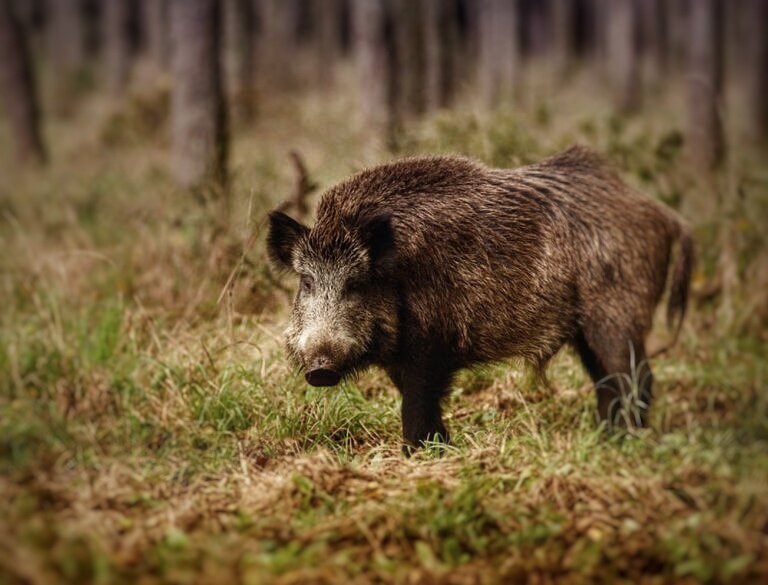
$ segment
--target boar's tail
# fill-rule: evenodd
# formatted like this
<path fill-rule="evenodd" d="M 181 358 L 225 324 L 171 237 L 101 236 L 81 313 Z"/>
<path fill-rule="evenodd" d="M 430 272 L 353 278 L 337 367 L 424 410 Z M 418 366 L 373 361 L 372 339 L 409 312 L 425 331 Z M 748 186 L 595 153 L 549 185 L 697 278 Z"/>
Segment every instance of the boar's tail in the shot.
<path fill-rule="evenodd" d="M 689 290 L 695 258 L 693 241 L 689 226 L 685 223 L 678 220 L 677 225 L 677 240 L 679 248 L 673 269 L 666 316 L 668 329 L 673 330 L 673 340 L 665 346 L 653 352 L 653 357 L 665 352 L 677 342 L 682 327 L 688 304 Z"/>

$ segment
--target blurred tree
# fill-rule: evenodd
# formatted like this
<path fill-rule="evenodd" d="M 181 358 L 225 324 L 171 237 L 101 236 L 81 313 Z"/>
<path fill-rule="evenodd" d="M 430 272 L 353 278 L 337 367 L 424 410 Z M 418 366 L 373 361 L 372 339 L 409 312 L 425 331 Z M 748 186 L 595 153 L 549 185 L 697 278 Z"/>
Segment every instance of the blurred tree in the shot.
<path fill-rule="evenodd" d="M 254 77 L 254 67 L 253 63 L 254 51 L 253 47 L 254 31 L 253 5 L 249 0 L 223 0 L 223 12 L 224 76 L 226 92 L 232 107 L 232 119 L 245 120 L 251 119 L 253 113 Z"/>
<path fill-rule="evenodd" d="M 20 22 L 16 16 L 11 5 L 11 0 L 0 0 L 0 65 L 0 84 L 2 88 L 3 99 L 18 160 L 23 163 L 43 164 L 46 157 L 40 131 L 40 120 L 36 88 L 31 68 L 30 57 Z"/>
<path fill-rule="evenodd" d="M 768 139 L 768 0 L 747 0 L 746 10 L 747 16 L 745 21 L 748 53 L 745 59 L 748 71 L 747 78 L 748 115 L 750 124 L 751 138 L 756 142 L 766 143 Z"/>
<path fill-rule="evenodd" d="M 342 52 L 342 29 L 345 5 L 342 0 L 311 0 L 311 16 L 313 23 L 316 46 L 315 56 L 316 60 L 315 69 L 318 85 L 326 89 L 333 85 L 336 68 Z"/>
<path fill-rule="evenodd" d="M 424 28 L 423 24 L 424 16 L 423 5 L 425 0 L 391 0 L 393 4 L 393 23 L 395 70 L 397 74 L 394 100 L 396 123 L 400 124 L 407 119 L 425 112 L 426 105 Z"/>
<path fill-rule="evenodd" d="M 161 71 L 166 69 L 169 57 L 168 4 L 168 0 L 142 0 L 141 9 L 141 19 L 143 46 L 146 54 L 157 69 Z"/>
<path fill-rule="evenodd" d="M 576 13 L 576 0 L 551 0 L 550 5 L 551 32 L 552 36 L 551 43 L 551 49 L 555 64 L 556 74 L 560 77 L 565 74 L 572 60 L 575 49 Z"/>
<path fill-rule="evenodd" d="M 669 70 L 682 71 L 686 70 L 689 51 L 690 23 L 690 0 L 665 0 L 663 9 L 665 13 L 666 31 L 667 62 Z"/>
<path fill-rule="evenodd" d="M 611 11 L 609 4 L 612 0 L 584 0 L 578 5 L 582 10 L 579 20 L 580 48 L 583 54 L 604 73 L 610 73 L 609 61 L 608 38 L 609 33 L 608 29 Z"/>
<path fill-rule="evenodd" d="M 291 82 L 296 70 L 294 62 L 296 51 L 296 40 L 300 11 L 300 7 L 296 0 L 257 0 L 256 6 L 259 29 L 257 53 L 259 60 L 258 66 L 262 81 L 270 85 Z"/>
<path fill-rule="evenodd" d="M 517 0 L 477 0 L 474 6 L 478 11 L 479 55 L 479 81 L 482 98 L 489 106 L 496 106 L 513 96 L 519 63 L 518 20 Z"/>
<path fill-rule="evenodd" d="M 181 185 L 191 189 L 223 189 L 226 180 L 227 142 L 225 123 L 225 104 L 222 96 L 220 62 L 220 5 L 218 0 L 171 0 L 170 5 L 171 38 L 172 42 L 171 71 L 173 82 L 171 109 L 171 120 L 174 174 Z"/>
<path fill-rule="evenodd" d="M 517 0 L 518 6 L 518 27 L 522 49 L 522 54 L 527 58 L 538 58 L 546 55 L 551 48 L 552 36 L 550 13 L 550 0 Z"/>
<path fill-rule="evenodd" d="M 31 55 L 34 55 L 43 45 L 42 32 L 45 19 L 45 5 L 44 0 L 14 0 L 11 3 L 15 14 L 19 19 L 24 32 L 24 36 Z"/>
<path fill-rule="evenodd" d="M 667 68 L 667 57 L 668 53 L 666 13 L 664 9 L 664 0 L 639 0 L 640 40 L 641 50 L 646 77 L 650 81 L 654 81 L 665 75 Z"/>
<path fill-rule="evenodd" d="M 694 163 L 701 169 L 710 170 L 714 168 L 722 161 L 724 153 L 724 139 L 719 109 L 721 102 L 723 75 L 723 5 L 721 0 L 695 0 L 690 7 L 688 94 L 689 119 L 688 146 Z"/>
<path fill-rule="evenodd" d="M 459 34 L 457 21 L 458 13 L 458 3 L 454 0 L 424 0 L 423 5 L 424 11 L 423 20 L 424 24 L 425 70 L 425 105 L 427 109 L 431 110 L 449 105 L 455 92 L 457 70 Z"/>
<path fill-rule="evenodd" d="M 459 24 L 461 43 L 461 61 L 458 68 L 460 77 L 468 80 L 472 83 L 476 83 L 478 78 L 477 71 L 477 64 L 479 63 L 480 41 L 480 14 L 475 0 L 458 0 L 459 12 Z"/>
<path fill-rule="evenodd" d="M 388 19 L 387 0 L 356 0 L 351 3 L 352 42 L 359 84 L 361 117 L 363 126 L 369 134 L 375 136 L 391 125 L 392 86 L 393 80 L 391 38 L 391 32 L 387 23 Z"/>
<path fill-rule="evenodd" d="M 607 15 L 608 20 L 607 35 L 608 62 L 614 93 L 614 99 L 617 110 L 625 113 L 634 111 L 638 108 L 641 96 L 640 89 L 639 34 L 639 22 L 636 6 L 636 0 L 611 0 L 604 5 L 610 11 Z"/>
<path fill-rule="evenodd" d="M 104 77 L 108 91 L 115 96 L 120 95 L 124 90 L 129 80 L 133 56 L 130 25 L 132 16 L 131 11 L 134 6 L 130 0 L 104 0 L 102 16 L 103 23 L 102 34 Z"/>
<path fill-rule="evenodd" d="M 82 67 L 85 55 L 85 32 L 83 14 L 83 5 L 81 0 L 49 0 L 48 13 L 50 19 L 48 28 L 49 32 L 47 45 L 47 50 L 56 80 L 57 106 L 66 111 L 68 99 L 71 89 L 72 75 Z"/>

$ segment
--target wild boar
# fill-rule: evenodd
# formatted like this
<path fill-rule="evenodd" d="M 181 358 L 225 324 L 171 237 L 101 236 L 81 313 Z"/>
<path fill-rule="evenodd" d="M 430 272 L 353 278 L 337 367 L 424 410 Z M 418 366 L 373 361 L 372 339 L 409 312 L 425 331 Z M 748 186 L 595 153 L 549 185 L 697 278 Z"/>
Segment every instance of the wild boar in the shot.
<path fill-rule="evenodd" d="M 596 386 L 599 419 L 614 422 L 634 395 L 635 425 L 645 425 L 654 381 L 647 360 L 645 341 L 669 276 L 668 325 L 678 333 L 685 313 L 694 252 L 689 228 L 674 211 L 628 187 L 596 154 L 578 146 L 538 163 L 515 169 L 496 169 L 456 155 L 410 158 L 366 169 L 326 191 L 319 204 L 316 223 L 311 229 L 278 212 L 271 213 L 268 252 L 275 266 L 297 273 L 299 281 L 286 343 L 289 356 L 305 371 L 308 384 L 331 387 L 350 374 L 372 365 L 383 367 L 402 396 L 402 428 L 406 446 L 419 446 L 430 440 L 449 441 L 441 414 L 441 402 L 457 369 L 519 355 L 540 370 L 567 343 L 575 349 Z"/>

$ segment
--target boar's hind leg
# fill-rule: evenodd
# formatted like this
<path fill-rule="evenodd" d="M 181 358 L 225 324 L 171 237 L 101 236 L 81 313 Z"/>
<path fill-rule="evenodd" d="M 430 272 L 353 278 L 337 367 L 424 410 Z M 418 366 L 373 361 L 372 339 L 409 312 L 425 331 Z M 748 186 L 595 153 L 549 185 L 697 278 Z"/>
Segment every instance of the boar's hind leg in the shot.
<path fill-rule="evenodd" d="M 646 355 L 642 337 L 629 335 L 612 335 L 596 328 L 587 334 L 582 332 L 577 336 L 575 344 L 580 357 L 596 386 L 599 419 L 611 425 L 615 423 L 625 423 L 630 426 L 645 427 L 652 397 L 653 376 Z"/>
<path fill-rule="evenodd" d="M 406 366 L 389 372 L 390 376 L 402 395 L 402 420 L 403 436 L 406 442 L 403 450 L 406 455 L 410 455 L 413 448 L 423 447 L 425 442 L 436 441 L 448 443 L 449 435 L 443 423 L 440 403 L 450 383 L 451 373 L 442 368 L 437 368 Z"/>

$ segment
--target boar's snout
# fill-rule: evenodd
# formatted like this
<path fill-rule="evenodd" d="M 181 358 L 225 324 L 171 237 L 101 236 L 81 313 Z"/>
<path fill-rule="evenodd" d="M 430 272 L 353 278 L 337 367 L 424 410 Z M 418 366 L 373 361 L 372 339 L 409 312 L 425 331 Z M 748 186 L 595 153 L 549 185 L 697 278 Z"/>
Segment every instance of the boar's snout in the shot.
<path fill-rule="evenodd" d="M 321 357 L 314 360 L 310 365 L 305 376 L 306 380 L 310 385 L 318 387 L 328 387 L 337 385 L 341 379 L 341 375 L 336 370 L 328 358 Z"/>

